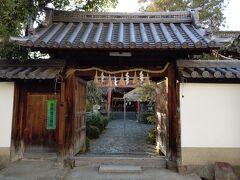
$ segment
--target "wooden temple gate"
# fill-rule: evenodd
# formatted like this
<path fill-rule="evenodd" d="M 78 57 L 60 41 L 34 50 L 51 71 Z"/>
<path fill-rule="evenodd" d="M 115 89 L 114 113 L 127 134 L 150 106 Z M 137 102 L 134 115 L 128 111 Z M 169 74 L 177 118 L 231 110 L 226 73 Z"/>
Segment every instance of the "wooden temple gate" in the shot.
<path fill-rule="evenodd" d="M 203 52 L 208 52 L 212 49 L 216 48 L 216 44 L 200 26 L 197 12 L 193 11 L 175 12 L 139 13 L 99 13 L 60 11 L 48 9 L 47 15 L 42 27 L 33 32 L 34 28 L 29 25 L 28 37 L 11 37 L 10 41 L 24 48 L 51 54 L 55 60 L 43 61 L 45 68 L 39 68 L 40 64 L 35 64 L 34 67 L 26 63 L 25 68 L 17 67 L 13 68 L 13 64 L 6 70 L 6 78 L 11 77 L 15 77 L 17 86 L 15 102 L 15 114 L 19 115 L 13 118 L 13 139 L 15 150 L 22 146 L 24 131 L 24 120 L 26 116 L 26 97 L 27 92 L 26 87 L 35 81 L 36 91 L 34 92 L 40 93 L 39 88 L 43 88 L 44 92 L 58 93 L 58 99 L 56 121 L 56 135 L 57 151 L 61 158 L 70 157 L 85 148 L 84 142 L 85 138 L 85 121 L 83 116 L 85 109 L 86 90 L 85 89 L 86 84 L 78 78 L 79 77 L 87 81 L 94 78 L 96 71 L 88 72 L 75 71 L 69 74 L 67 70 L 71 69 L 75 70 L 96 67 L 102 68 L 111 71 L 115 71 L 119 69 L 140 68 L 155 70 L 161 69 L 169 63 L 168 67 L 163 73 L 157 74 L 149 74 L 152 80 L 156 82 L 163 81 L 166 76 L 167 80 L 167 108 L 168 112 L 167 137 L 167 146 L 166 153 L 168 160 L 176 161 L 178 154 L 178 148 L 180 143 L 179 136 L 179 127 L 177 105 L 178 107 L 177 92 L 177 72 L 176 61 L 179 59 L 186 59 L 196 54 L 200 54 Z M 59 68 L 55 68 L 62 59 L 66 62 Z M 54 91 L 55 78 L 58 81 Z M 55 65 L 50 65 L 51 61 L 55 61 Z M 27 132 L 31 130 L 26 130 L 27 137 L 31 137 Z M 32 115 L 27 115 L 30 119 Z M 160 111 L 166 111 L 166 106 L 165 109 Z"/>
<path fill-rule="evenodd" d="M 177 103 L 176 94 L 177 94 L 176 89 L 177 84 L 176 83 L 174 62 L 170 63 L 168 62 L 160 69 L 148 69 L 140 68 L 147 76 L 142 77 L 144 78 L 143 82 L 150 83 L 150 77 L 160 79 L 159 85 L 157 85 L 157 89 L 156 112 L 161 114 L 160 119 L 156 113 L 157 121 L 156 126 L 160 126 L 161 129 L 158 130 L 158 135 L 157 142 L 159 146 L 159 150 L 166 156 L 173 161 L 176 160 L 177 150 L 178 145 L 175 143 L 179 142 L 178 137 L 179 139 L 178 130 L 178 125 L 177 104 L 172 103 Z M 84 79 L 85 78 L 91 76 L 98 88 L 104 87 L 110 89 L 117 87 L 123 88 L 130 87 L 136 88 L 140 85 L 139 82 L 134 82 L 137 78 L 135 74 L 139 69 L 139 68 L 120 70 L 114 71 L 101 69 L 102 67 L 82 69 L 72 69 L 76 75 Z M 125 83 L 126 78 L 123 78 L 123 75 L 120 75 L 117 83 L 112 82 L 112 78 L 109 74 L 113 74 L 115 75 L 124 72 L 130 72 L 133 71 L 131 80 L 129 80 L 129 84 Z M 101 73 L 96 73 L 96 69 L 101 72 L 101 71 L 106 73 L 108 78 L 101 83 L 101 77 L 96 75 Z M 111 98 L 111 89 L 107 95 L 107 99 Z M 147 73 L 144 71 L 151 72 L 153 73 Z M 108 108 L 110 108 L 109 103 L 108 104 Z M 176 149 L 172 149 L 173 146 Z"/>
<path fill-rule="evenodd" d="M 86 139 L 85 111 L 86 101 L 86 82 L 80 78 L 84 79 L 88 76 L 94 77 L 95 71 L 89 72 L 87 74 L 79 69 L 69 70 L 73 73 L 69 73 L 67 67 L 65 74 L 61 72 L 62 76 L 57 82 L 51 81 L 48 82 L 44 81 L 43 82 L 39 81 L 34 82 L 30 81 L 27 83 L 22 82 L 16 83 L 15 112 L 16 115 L 14 125 L 14 142 L 16 143 L 15 148 L 18 149 L 22 147 L 21 142 L 23 142 L 24 146 L 22 153 L 28 150 L 34 150 L 31 152 L 50 152 L 57 152 L 62 157 L 66 158 L 74 155 L 81 151 L 84 152 L 86 147 L 85 143 Z M 148 74 L 147 78 L 152 77 L 164 80 L 166 76 L 169 84 L 175 81 L 171 75 L 173 70 L 171 64 L 167 63 L 159 70 L 152 70 L 159 73 Z M 55 108 L 54 117 L 51 118 L 56 120 L 49 129 L 47 123 L 49 118 L 48 115 L 48 103 L 52 100 L 56 100 L 54 107 Z M 168 86 L 168 89 L 163 92 L 169 92 L 168 99 L 172 98 L 174 90 Z M 167 142 L 172 138 L 170 134 L 166 133 L 164 135 Z M 164 145 L 168 145 L 168 147 L 165 146 L 165 151 L 170 152 L 171 147 L 165 141 Z M 168 106 L 168 110 L 173 113 L 172 106 Z M 178 128 L 175 123 L 173 128 Z M 168 104 L 172 104 L 168 100 Z M 151 71 L 151 68 L 146 70 Z M 46 147 L 44 148 L 38 148 L 40 147 Z M 171 153 L 167 154 L 165 155 L 170 155 Z"/>

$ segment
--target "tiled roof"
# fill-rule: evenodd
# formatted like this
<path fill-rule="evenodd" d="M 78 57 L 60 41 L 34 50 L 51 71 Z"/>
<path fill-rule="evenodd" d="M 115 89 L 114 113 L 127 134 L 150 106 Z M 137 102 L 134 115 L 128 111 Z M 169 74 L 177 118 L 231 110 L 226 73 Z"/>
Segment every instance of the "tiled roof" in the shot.
<path fill-rule="evenodd" d="M 0 62 L 0 78 L 7 79 L 53 79 L 58 78 L 60 73 L 62 70 L 62 68 L 60 64 L 52 66 L 48 66 L 48 63 L 42 65 L 39 63 L 19 63 L 21 64 L 5 61 L 6 62 L 2 61 L 4 62 Z"/>
<path fill-rule="evenodd" d="M 240 60 L 180 60 L 177 62 L 178 70 L 179 74 L 181 78 L 188 79 L 240 79 Z"/>
<path fill-rule="evenodd" d="M 177 49 L 188 48 L 200 48 L 198 49 L 213 47 L 217 44 L 209 37 L 208 37 L 203 29 L 199 27 L 198 20 L 195 13 L 186 11 L 182 12 L 170 12 L 148 13 L 95 13 L 60 11 L 52 11 L 47 13 L 47 17 L 44 23 L 43 22 L 44 27 L 31 30 L 28 36 L 24 37 L 11 37 L 10 41 L 25 47 L 36 48 L 69 48 L 78 49 L 89 48 L 112 49 L 136 49 L 140 48 L 151 49 L 158 48 L 156 49 L 167 48 Z"/>

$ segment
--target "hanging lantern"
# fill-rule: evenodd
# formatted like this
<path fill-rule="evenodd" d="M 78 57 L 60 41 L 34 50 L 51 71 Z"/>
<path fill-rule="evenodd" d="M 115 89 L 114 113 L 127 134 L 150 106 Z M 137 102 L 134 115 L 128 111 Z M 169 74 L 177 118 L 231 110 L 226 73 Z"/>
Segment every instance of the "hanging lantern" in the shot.
<path fill-rule="evenodd" d="M 150 84 L 150 80 L 149 75 L 147 72 L 147 77 L 145 77 L 144 84 Z"/>
<path fill-rule="evenodd" d="M 110 74 L 108 78 L 108 82 L 107 86 L 112 87 L 113 85 L 111 77 L 111 76 Z"/>
<path fill-rule="evenodd" d="M 124 78 L 122 73 L 121 76 L 119 83 L 119 86 L 125 86 L 125 83 Z"/>
<path fill-rule="evenodd" d="M 97 71 L 96 71 L 94 79 L 94 81 L 93 81 L 95 85 L 98 85 L 99 84 L 98 79 Z"/>
<path fill-rule="evenodd" d="M 135 71 L 133 79 L 133 85 L 138 85 L 139 81 L 138 83 L 137 73 Z"/>

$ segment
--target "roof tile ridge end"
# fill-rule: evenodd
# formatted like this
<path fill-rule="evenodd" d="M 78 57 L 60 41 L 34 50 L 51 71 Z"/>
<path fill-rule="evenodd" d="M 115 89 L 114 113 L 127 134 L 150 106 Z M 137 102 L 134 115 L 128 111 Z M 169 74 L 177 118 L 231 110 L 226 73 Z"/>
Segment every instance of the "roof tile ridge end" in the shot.
<path fill-rule="evenodd" d="M 50 26 L 53 22 L 53 15 L 55 10 L 56 12 L 56 10 L 49 8 L 45 8 L 45 18 L 42 24 L 45 28 L 46 27 Z"/>

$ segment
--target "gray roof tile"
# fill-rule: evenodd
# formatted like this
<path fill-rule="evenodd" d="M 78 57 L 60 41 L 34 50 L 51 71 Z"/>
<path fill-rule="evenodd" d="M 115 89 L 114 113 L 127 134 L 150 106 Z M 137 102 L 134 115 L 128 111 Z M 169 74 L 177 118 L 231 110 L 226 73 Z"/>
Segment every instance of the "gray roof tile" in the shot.
<path fill-rule="evenodd" d="M 181 78 L 190 79 L 240 79 L 240 61 L 238 60 L 180 60 L 177 62 L 178 70 L 179 74 Z"/>
<path fill-rule="evenodd" d="M 37 59 L 39 60 L 27 60 L 23 62 L 22 62 L 15 60 L 7 61 L 9 60 L 4 60 L 0 61 L 0 79 L 54 79 L 59 77 L 62 70 L 65 65 L 65 61 L 59 60 L 43 60 Z"/>
<path fill-rule="evenodd" d="M 9 79 L 52 79 L 57 78 L 61 70 L 60 68 L 53 67 L 47 68 L 49 67 L 6 67 L 0 69 L 0 78 Z"/>
<path fill-rule="evenodd" d="M 89 48 L 114 49 L 145 48 L 149 49 L 160 48 L 173 48 L 177 49 L 186 48 L 206 48 L 211 47 L 216 44 L 205 36 L 204 30 L 196 27 L 192 18 L 191 12 L 176 12 L 142 13 L 91 13 L 77 12 L 57 11 L 53 11 L 51 23 L 40 29 L 36 29 L 36 34 L 21 38 L 10 37 L 10 40 L 22 46 L 40 48 L 71 48 L 78 49 Z"/>

